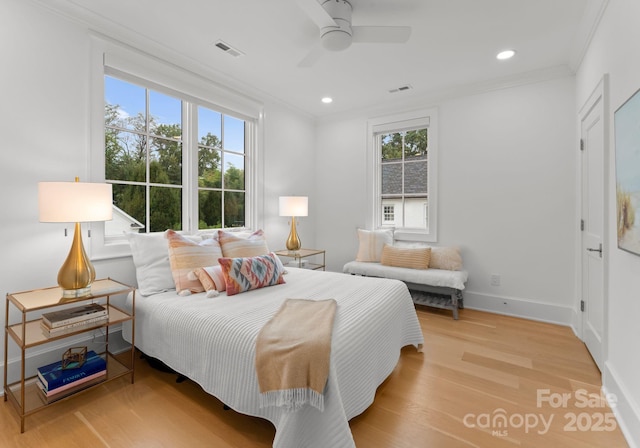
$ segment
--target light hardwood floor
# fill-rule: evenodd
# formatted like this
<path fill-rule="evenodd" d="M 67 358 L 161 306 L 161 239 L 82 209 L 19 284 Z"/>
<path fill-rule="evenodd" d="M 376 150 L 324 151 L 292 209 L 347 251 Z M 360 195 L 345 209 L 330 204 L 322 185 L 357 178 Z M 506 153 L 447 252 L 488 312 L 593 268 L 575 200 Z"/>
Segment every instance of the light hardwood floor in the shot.
<path fill-rule="evenodd" d="M 569 328 L 469 310 L 461 310 L 460 320 L 453 321 L 449 312 L 418 307 L 418 314 L 425 337 L 424 353 L 419 353 L 412 347 L 405 347 L 395 370 L 379 388 L 373 405 L 350 423 L 357 448 L 480 447 L 627 447 L 621 432 L 609 415 L 611 410 L 598 399 L 601 382 L 600 374 L 585 348 Z M 19 421 L 10 403 L 3 403 L 0 412 L 0 447 L 230 447 L 247 448 L 271 446 L 275 430 L 268 421 L 223 410 L 222 404 L 190 381 L 177 384 L 174 375 L 153 370 L 142 360 L 138 360 L 135 385 L 124 379 L 112 382 L 27 418 L 25 434 L 19 432 Z M 506 426 L 498 426 L 497 414 L 506 417 Z M 538 402 L 538 395 L 548 399 Z M 521 425 L 529 421 L 529 429 Z"/>

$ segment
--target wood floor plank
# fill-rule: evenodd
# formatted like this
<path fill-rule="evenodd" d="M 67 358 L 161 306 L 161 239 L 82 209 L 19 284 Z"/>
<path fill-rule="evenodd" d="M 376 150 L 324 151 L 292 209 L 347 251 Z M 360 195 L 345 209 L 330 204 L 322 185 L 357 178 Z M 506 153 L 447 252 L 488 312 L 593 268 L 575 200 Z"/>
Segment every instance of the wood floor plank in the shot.
<path fill-rule="evenodd" d="M 595 431 L 598 415 L 610 415 L 611 411 L 603 401 L 592 407 L 579 407 L 578 398 L 584 394 L 600 394 L 601 376 L 584 345 L 567 327 L 464 309 L 458 321 L 452 320 L 450 312 L 418 306 L 417 313 L 425 338 L 424 353 L 418 353 L 414 347 L 405 347 L 394 371 L 379 388 L 373 405 L 349 423 L 358 448 L 441 448 L 628 447 L 615 421 L 612 430 Z M 20 434 L 19 420 L 10 402 L 0 406 L 0 446 L 9 448 L 124 447 L 163 447 L 267 448 L 271 446 L 275 432 L 273 426 L 265 420 L 224 410 L 221 402 L 190 381 L 176 383 L 176 376 L 153 369 L 143 360 L 136 359 L 136 381 L 133 385 L 125 378 L 104 385 L 26 418 L 26 433 Z M 555 407 L 539 397 L 561 397 L 569 393 L 566 405 Z M 571 421 L 581 415 L 581 426 Z M 547 428 L 541 421 L 551 422 Z M 523 426 L 529 418 L 530 427 Z"/>

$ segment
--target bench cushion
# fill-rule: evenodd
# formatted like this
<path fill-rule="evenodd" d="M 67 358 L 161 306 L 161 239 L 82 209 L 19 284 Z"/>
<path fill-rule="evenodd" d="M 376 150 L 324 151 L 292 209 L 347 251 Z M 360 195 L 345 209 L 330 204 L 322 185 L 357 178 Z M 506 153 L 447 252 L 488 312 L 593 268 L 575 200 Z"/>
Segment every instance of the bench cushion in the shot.
<path fill-rule="evenodd" d="M 379 263 L 351 261 L 345 264 L 343 268 L 344 273 L 354 274 L 375 277 L 390 278 L 412 283 L 423 284 L 439 287 L 447 287 L 460 290 L 464 290 L 468 275 L 467 271 L 453 271 L 438 269 L 430 269 L 422 270 L 388 266 L 384 266 Z"/>

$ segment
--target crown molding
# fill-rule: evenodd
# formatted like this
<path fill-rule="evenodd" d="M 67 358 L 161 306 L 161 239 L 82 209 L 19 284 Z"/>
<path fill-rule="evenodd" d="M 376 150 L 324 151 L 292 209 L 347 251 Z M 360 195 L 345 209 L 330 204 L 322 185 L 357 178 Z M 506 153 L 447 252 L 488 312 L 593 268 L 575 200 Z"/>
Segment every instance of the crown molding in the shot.
<path fill-rule="evenodd" d="M 575 73 L 580 66 L 602 19 L 610 0 L 588 0 L 582 19 L 575 37 L 572 51 L 570 57 L 569 65 Z"/>
<path fill-rule="evenodd" d="M 449 88 L 431 91 L 402 100 L 389 101 L 377 106 L 354 109 L 337 114 L 323 116 L 316 119 L 317 123 L 330 122 L 340 120 L 375 116 L 428 107 L 435 107 L 445 101 L 506 89 L 562 78 L 573 77 L 575 74 L 568 65 L 560 65 L 542 69 L 530 71 L 504 77 L 467 84 L 455 86 Z"/>
<path fill-rule="evenodd" d="M 273 103 L 278 104 L 310 120 L 315 120 L 315 116 L 273 95 L 254 86 L 245 84 L 217 69 L 185 55 L 178 51 L 145 36 L 134 30 L 116 23 L 90 10 L 73 0 L 29 0 L 33 3 L 45 10 L 85 28 L 89 36 L 97 37 L 104 40 L 181 69 L 236 94 L 261 103 Z"/>

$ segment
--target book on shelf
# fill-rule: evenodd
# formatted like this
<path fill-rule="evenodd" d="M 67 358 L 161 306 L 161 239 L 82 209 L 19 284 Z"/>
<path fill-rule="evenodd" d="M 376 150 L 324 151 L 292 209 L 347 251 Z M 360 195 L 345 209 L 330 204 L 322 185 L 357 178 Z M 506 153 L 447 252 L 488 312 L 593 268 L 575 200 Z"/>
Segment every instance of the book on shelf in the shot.
<path fill-rule="evenodd" d="M 103 370 L 87 377 L 83 379 L 62 387 L 53 391 L 47 391 L 46 387 L 43 385 L 39 378 L 37 378 L 36 382 L 40 398 L 47 404 L 48 404 L 66 397 L 80 391 L 102 382 L 106 380 L 106 370 Z"/>
<path fill-rule="evenodd" d="M 106 370 L 106 360 L 93 351 L 88 351 L 84 363 L 80 368 L 62 369 L 62 361 L 58 361 L 38 368 L 37 373 L 38 379 L 41 381 L 47 392 L 51 391 L 75 382 L 89 376 L 101 371 Z"/>
<path fill-rule="evenodd" d="M 107 316 L 108 314 L 106 307 L 97 303 L 91 303 L 75 307 L 42 314 L 42 319 L 49 328 L 55 328 L 101 316 Z"/>
<path fill-rule="evenodd" d="M 103 315 L 95 317 L 78 322 L 76 322 L 62 326 L 51 328 L 43 321 L 39 322 L 44 335 L 48 337 L 56 336 L 73 332 L 81 330 L 88 327 L 98 326 L 108 321 L 108 315 Z"/>

